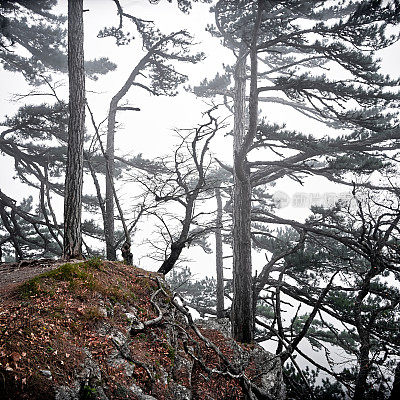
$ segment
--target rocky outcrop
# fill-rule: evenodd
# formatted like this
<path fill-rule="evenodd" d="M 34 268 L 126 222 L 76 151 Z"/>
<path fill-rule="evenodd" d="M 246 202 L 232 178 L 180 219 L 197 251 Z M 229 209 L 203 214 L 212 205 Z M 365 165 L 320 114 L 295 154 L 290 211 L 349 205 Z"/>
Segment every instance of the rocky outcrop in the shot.
<path fill-rule="evenodd" d="M 231 338 L 229 320 L 202 320 L 194 323 L 187 309 L 171 292 L 160 276 L 117 263 L 98 261 L 64 266 L 35 278 L 21 286 L 10 298 L 5 299 L 1 307 L 2 324 L 10 330 L 0 341 L 0 372 L 4 377 L 4 391 L 0 386 L 0 399 L 41 399 L 46 392 L 49 399 L 64 400 L 96 399 L 101 400 L 138 399 L 142 400 L 251 399 L 285 399 L 281 368 L 278 360 L 258 345 L 240 345 Z M 25 308 L 21 310 L 21 299 Z"/>
<path fill-rule="evenodd" d="M 232 360 L 232 365 L 239 370 L 248 370 L 252 369 L 253 375 L 257 377 L 254 381 L 261 390 L 269 394 L 274 399 L 286 399 L 286 389 L 283 382 L 282 369 L 280 359 L 268 352 L 258 344 L 254 344 L 250 346 L 245 346 L 241 345 L 232 339 L 230 322 L 228 318 L 218 319 L 211 318 L 211 319 L 196 321 L 199 326 L 205 330 L 217 331 L 223 334 L 226 340 L 225 344 L 231 348 L 233 353 Z"/>

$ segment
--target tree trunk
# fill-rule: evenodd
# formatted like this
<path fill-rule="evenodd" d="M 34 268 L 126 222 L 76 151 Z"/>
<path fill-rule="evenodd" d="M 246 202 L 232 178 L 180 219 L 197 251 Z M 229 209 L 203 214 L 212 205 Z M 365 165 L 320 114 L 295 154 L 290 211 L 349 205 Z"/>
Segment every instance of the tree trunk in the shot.
<path fill-rule="evenodd" d="M 115 230 L 114 215 L 114 182 L 115 168 L 114 164 L 115 160 L 115 139 L 116 117 L 118 109 L 118 105 L 122 98 L 126 95 L 133 84 L 137 75 L 144 69 L 152 53 L 149 51 L 134 68 L 120 90 L 115 94 L 110 103 L 108 118 L 107 131 L 106 166 L 107 171 L 106 176 L 106 196 L 105 200 L 106 208 L 106 223 L 104 228 L 106 243 L 106 252 L 108 260 L 116 260 Z M 126 237 L 126 241 L 130 246 L 130 241 L 129 237 Z"/>
<path fill-rule="evenodd" d="M 216 230 L 215 234 L 216 246 L 216 262 L 217 284 L 217 318 L 224 318 L 224 293 L 223 270 L 223 259 L 222 236 L 222 201 L 220 189 L 216 187 L 215 192 L 217 203 L 217 207 Z"/>
<path fill-rule="evenodd" d="M 356 328 L 358 333 L 360 342 L 359 357 L 358 361 L 359 363 L 359 369 L 356 380 L 353 400 L 363 400 L 366 388 L 368 375 L 370 370 L 370 364 L 369 353 L 371 345 L 370 344 L 370 333 L 365 325 L 367 324 L 363 320 L 362 309 L 363 301 L 369 292 L 371 279 L 374 277 L 375 272 L 372 266 L 370 270 L 365 277 L 363 284 L 355 300 L 353 311 Z"/>
<path fill-rule="evenodd" d="M 83 0 L 68 0 L 68 60 L 69 82 L 69 113 L 68 138 L 67 163 L 65 185 L 64 214 L 64 244 L 63 255 L 65 259 L 82 258 L 81 247 L 82 242 L 81 225 L 82 203 L 83 169 L 83 150 L 85 119 L 85 86 L 84 63 L 83 36 Z"/>
<path fill-rule="evenodd" d="M 235 69 L 234 118 L 234 173 L 233 208 L 233 279 L 232 326 L 233 336 L 237 341 L 248 343 L 253 341 L 254 333 L 255 298 L 253 302 L 252 266 L 251 255 L 251 189 L 250 168 L 247 161 L 247 154 L 257 133 L 258 121 L 257 43 L 264 5 L 262 0 L 258 0 L 256 19 L 254 24 L 249 52 L 251 62 L 250 75 L 249 120 L 248 133 L 245 132 L 246 59 L 247 53 L 247 46 L 243 43 L 240 49 Z"/>
<path fill-rule="evenodd" d="M 363 400 L 366 388 L 367 379 L 370 369 L 369 362 L 370 364 L 369 355 L 369 351 L 370 347 L 369 340 L 369 333 L 365 331 L 360 337 L 361 344 L 360 347 L 359 370 L 356 380 L 355 390 L 354 391 L 353 400 Z"/>
<path fill-rule="evenodd" d="M 250 169 L 248 168 L 246 156 L 239 156 L 244 153 L 242 148 L 245 135 L 245 125 L 246 117 L 245 113 L 246 77 L 246 50 L 243 46 L 239 52 L 238 58 L 235 69 L 234 122 L 234 179 L 233 202 L 233 288 L 234 296 L 232 306 L 232 332 L 234 339 L 244 343 L 252 342 L 253 336 L 252 277 L 251 246 L 251 198 Z"/>
<path fill-rule="evenodd" d="M 116 260 L 116 253 L 114 231 L 115 231 L 114 220 L 114 214 L 113 181 L 115 172 L 114 161 L 115 135 L 116 113 L 116 108 L 119 101 L 113 99 L 110 105 L 110 109 L 108 117 L 107 142 L 106 153 L 106 164 L 107 162 L 106 171 L 107 169 L 106 178 L 106 196 L 105 200 L 106 212 L 105 238 L 106 242 L 106 258 L 109 260 Z"/>
<path fill-rule="evenodd" d="M 400 397 L 400 363 L 399 361 L 395 370 L 395 373 L 393 385 L 391 393 L 389 400 L 398 400 Z"/>
<path fill-rule="evenodd" d="M 188 241 L 189 232 L 191 223 L 191 219 L 193 212 L 195 201 L 199 193 L 199 189 L 195 189 L 191 195 L 186 200 L 186 206 L 185 217 L 182 223 L 182 230 L 177 240 L 171 243 L 171 251 L 167 258 L 166 258 L 157 272 L 161 273 L 165 275 L 172 270 L 179 258 L 185 245 Z"/>
<path fill-rule="evenodd" d="M 160 267 L 157 272 L 165 275 L 172 270 L 175 264 L 178 260 L 183 249 L 185 245 L 185 243 L 181 243 L 177 242 L 171 245 L 171 252 L 170 254 Z"/>

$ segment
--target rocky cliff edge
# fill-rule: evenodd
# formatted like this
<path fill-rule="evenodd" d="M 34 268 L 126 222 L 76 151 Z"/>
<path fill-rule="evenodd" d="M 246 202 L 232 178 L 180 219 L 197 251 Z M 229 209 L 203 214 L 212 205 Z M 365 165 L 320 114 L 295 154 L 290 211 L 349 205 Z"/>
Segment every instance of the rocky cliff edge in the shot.
<path fill-rule="evenodd" d="M 47 271 L 11 288 L 2 294 L 0 309 L 0 400 L 26 399 L 87 400 L 137 399 L 141 400 L 232 399 L 284 399 L 285 393 L 279 361 L 259 346 L 238 344 L 230 337 L 229 321 L 206 320 L 194 322 L 182 300 L 172 293 L 163 278 L 156 274 L 120 263 L 95 259 L 86 261 L 56 265 Z"/>

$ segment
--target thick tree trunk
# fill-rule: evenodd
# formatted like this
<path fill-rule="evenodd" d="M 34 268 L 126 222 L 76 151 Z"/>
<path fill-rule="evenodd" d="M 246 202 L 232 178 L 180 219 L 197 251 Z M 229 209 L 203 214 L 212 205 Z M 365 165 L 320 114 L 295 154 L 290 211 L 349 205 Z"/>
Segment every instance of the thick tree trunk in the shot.
<path fill-rule="evenodd" d="M 233 337 L 238 341 L 247 343 L 252 342 L 253 337 L 252 277 L 251 246 L 251 196 L 250 171 L 247 165 L 246 156 L 241 157 L 243 143 L 245 135 L 246 116 L 245 111 L 246 79 L 246 50 L 242 47 L 239 53 L 235 71 L 234 123 L 234 179 L 233 202 L 233 286 L 234 296 L 232 306 L 232 329 Z"/>
<path fill-rule="evenodd" d="M 370 371 L 370 364 L 369 353 L 371 345 L 370 342 L 370 335 L 365 321 L 363 321 L 362 309 L 363 301 L 369 292 L 371 279 L 375 276 L 375 272 L 373 266 L 366 275 L 362 286 L 356 298 L 353 311 L 356 328 L 358 333 L 360 342 L 359 357 L 358 361 L 359 365 L 359 369 L 355 384 L 355 388 L 353 396 L 353 400 L 363 400 L 366 388 L 368 375 Z"/>
<path fill-rule="evenodd" d="M 220 189 L 216 187 L 215 192 L 217 203 L 217 207 L 216 230 L 215 234 L 216 246 L 216 263 L 217 285 L 217 318 L 224 318 L 224 293 L 223 270 L 223 259 L 222 236 L 222 201 Z"/>
<path fill-rule="evenodd" d="M 183 249 L 185 245 L 186 244 L 182 243 L 176 242 L 178 243 L 173 243 L 171 246 L 171 252 L 167 258 L 162 264 L 161 266 L 157 272 L 165 275 L 166 274 L 172 270 L 178 260 Z"/>
<path fill-rule="evenodd" d="M 262 18 L 262 14 L 264 5 L 262 0 L 258 0 L 258 8 L 249 51 L 251 63 L 250 74 L 249 119 L 248 133 L 245 132 L 246 61 L 247 47 L 242 46 L 239 51 L 238 59 L 235 70 L 234 127 L 234 179 L 233 202 L 233 258 L 233 275 L 234 293 L 232 305 L 232 326 L 233 336 L 237 341 L 248 343 L 253 341 L 254 331 L 254 320 L 256 299 L 253 300 L 252 267 L 251 254 L 251 189 L 250 168 L 247 161 L 247 154 L 257 133 L 258 120 L 257 53 L 257 40 Z"/>
<path fill-rule="evenodd" d="M 85 119 L 85 86 L 84 63 L 83 36 L 83 0 L 68 0 L 68 60 L 69 82 L 69 114 L 68 137 L 67 163 L 65 185 L 64 214 L 64 242 L 63 255 L 66 259 L 82 257 L 81 248 L 82 241 L 81 226 L 82 200 L 83 172 L 83 150 Z"/>
<path fill-rule="evenodd" d="M 361 345 L 360 346 L 359 371 L 356 380 L 355 390 L 354 391 L 353 400 L 363 400 L 364 398 L 367 382 L 367 380 L 370 369 L 369 362 L 370 364 L 369 355 L 370 344 L 369 341 L 369 333 L 365 331 L 360 336 Z M 361 331 L 358 329 L 359 333 Z"/>
<path fill-rule="evenodd" d="M 106 196 L 105 200 L 106 212 L 106 224 L 104 228 L 105 232 L 106 248 L 106 256 L 108 260 L 116 260 L 116 253 L 114 231 L 115 231 L 114 220 L 114 211 L 113 182 L 115 171 L 114 162 L 115 134 L 116 114 L 116 110 L 118 103 L 118 99 L 114 99 L 111 101 L 108 119 L 106 158 L 107 168 L 106 179 Z"/>

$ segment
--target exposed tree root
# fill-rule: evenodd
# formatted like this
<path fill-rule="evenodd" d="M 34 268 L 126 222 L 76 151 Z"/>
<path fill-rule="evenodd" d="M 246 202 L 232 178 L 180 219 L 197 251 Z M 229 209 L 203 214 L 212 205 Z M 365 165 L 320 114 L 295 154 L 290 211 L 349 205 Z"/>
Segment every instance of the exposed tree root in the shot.
<path fill-rule="evenodd" d="M 157 317 L 144 322 L 142 322 L 138 321 L 135 325 L 133 324 L 130 329 L 130 335 L 133 336 L 143 331 L 148 327 L 157 325 L 158 324 L 162 321 L 163 317 L 163 313 L 161 309 L 157 303 L 155 301 L 156 296 L 163 291 L 165 293 L 161 286 L 160 288 L 153 293 L 150 299 L 150 301 L 153 306 L 156 310 L 158 314 L 158 316 Z M 155 280 L 149 276 L 143 275 L 138 275 L 138 277 L 144 277 L 153 280 Z"/>
<path fill-rule="evenodd" d="M 130 362 L 145 370 L 150 380 L 154 383 L 155 379 L 152 373 L 147 365 L 139 361 L 132 358 L 129 351 L 129 346 L 119 345 L 117 341 L 111 337 L 111 339 L 115 347 L 118 351 L 122 358 L 129 362 Z"/>
<path fill-rule="evenodd" d="M 161 293 L 165 296 L 175 308 L 179 312 L 185 316 L 189 325 L 195 333 L 198 338 L 209 348 L 211 348 L 222 361 L 225 367 L 224 371 L 209 368 L 200 358 L 196 356 L 185 342 L 184 347 L 187 354 L 200 365 L 203 370 L 209 374 L 216 374 L 229 377 L 237 380 L 250 400 L 275 400 L 273 397 L 255 384 L 247 377 L 243 370 L 238 370 L 229 360 L 216 345 L 203 335 L 195 324 L 189 310 L 181 298 L 182 304 L 177 301 L 177 294 L 171 295 L 166 292 L 159 277 L 145 276 L 147 278 L 157 283 L 158 288 L 151 297 L 150 301 L 158 313 L 158 317 L 144 322 L 140 322 L 137 327 L 131 328 L 131 334 L 132 336 L 150 326 L 153 326 L 162 322 L 163 314 L 159 306 L 155 301 L 156 296 Z M 179 327 L 184 333 L 189 340 L 198 344 L 185 330 L 183 327 Z"/>

